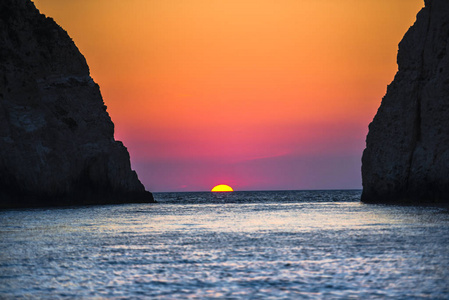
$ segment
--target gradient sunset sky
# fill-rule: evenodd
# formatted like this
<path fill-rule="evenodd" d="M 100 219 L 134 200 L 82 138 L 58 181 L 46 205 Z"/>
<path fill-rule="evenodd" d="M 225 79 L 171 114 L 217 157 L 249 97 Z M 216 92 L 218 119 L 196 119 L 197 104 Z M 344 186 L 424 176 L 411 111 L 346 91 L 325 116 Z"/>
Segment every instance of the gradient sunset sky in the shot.
<path fill-rule="evenodd" d="M 93 78 L 100 86 L 103 97 L 115 126 L 115 138 L 124 142 L 130 153 L 132 165 L 149 191 L 206 191 L 218 184 L 228 184 L 236 190 L 331 189 L 361 189 L 361 157 L 369 124 L 397 70 L 396 59 L 398 44 L 424 4 L 422 0 L 101 0 L 34 0 L 38 10 L 52 18 L 67 31 L 87 60 Z"/>

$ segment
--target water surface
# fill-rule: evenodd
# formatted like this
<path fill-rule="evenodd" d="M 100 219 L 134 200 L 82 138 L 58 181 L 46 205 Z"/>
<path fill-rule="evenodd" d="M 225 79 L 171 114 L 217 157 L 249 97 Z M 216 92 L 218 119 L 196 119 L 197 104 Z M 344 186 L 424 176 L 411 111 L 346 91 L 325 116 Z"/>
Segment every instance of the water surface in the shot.
<path fill-rule="evenodd" d="M 109 298 L 210 299 L 217 298 L 240 299 L 345 299 L 350 298 L 449 299 L 449 215 L 447 210 L 439 208 L 407 207 L 361 204 L 359 191 L 289 191 L 285 192 L 184 193 L 155 193 L 158 204 L 143 204 L 0 211 L 0 298 Z"/>

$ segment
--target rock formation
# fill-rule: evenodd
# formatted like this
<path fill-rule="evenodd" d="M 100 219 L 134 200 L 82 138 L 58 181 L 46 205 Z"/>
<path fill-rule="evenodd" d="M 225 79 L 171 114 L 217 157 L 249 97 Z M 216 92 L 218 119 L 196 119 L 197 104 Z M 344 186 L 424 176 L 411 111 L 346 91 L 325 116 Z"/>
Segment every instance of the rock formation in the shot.
<path fill-rule="evenodd" d="M 91 79 L 86 61 L 66 32 L 51 19 L 41 15 L 30 0 L 1 0 L 0 5 L 0 208 L 57 205 L 73 205 L 138 202 L 154 202 L 152 195 L 144 189 L 135 172 L 131 170 L 129 155 L 122 143 L 114 140 L 114 126 L 106 110 L 98 85 Z"/>
<path fill-rule="evenodd" d="M 362 160 L 362 170 L 363 188 L 362 201 L 390 203 L 394 202 L 428 204 L 438 203 L 449 204 L 449 0 L 427 0 L 423 9 L 418 13 L 416 22 L 408 31 L 399 45 L 398 60 L 398 71 L 393 81 L 387 88 L 387 92 L 373 121 L 370 125 Z"/>

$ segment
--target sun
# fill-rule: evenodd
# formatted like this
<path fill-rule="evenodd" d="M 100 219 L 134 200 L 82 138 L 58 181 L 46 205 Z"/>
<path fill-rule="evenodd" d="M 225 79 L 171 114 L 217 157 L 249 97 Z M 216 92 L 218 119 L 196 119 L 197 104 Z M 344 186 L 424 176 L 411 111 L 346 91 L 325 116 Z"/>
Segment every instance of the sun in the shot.
<path fill-rule="evenodd" d="M 233 188 L 228 185 L 222 184 L 218 185 L 216 185 L 216 186 L 212 188 L 211 192 L 233 192 Z"/>

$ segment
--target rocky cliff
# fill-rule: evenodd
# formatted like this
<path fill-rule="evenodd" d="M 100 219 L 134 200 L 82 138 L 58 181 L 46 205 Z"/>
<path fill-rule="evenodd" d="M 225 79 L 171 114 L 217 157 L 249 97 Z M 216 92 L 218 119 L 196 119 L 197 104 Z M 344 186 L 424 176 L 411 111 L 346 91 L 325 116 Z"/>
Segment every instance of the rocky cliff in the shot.
<path fill-rule="evenodd" d="M 66 32 L 51 19 L 41 15 L 30 0 L 0 0 L 0 208 L 57 205 L 68 205 L 137 202 L 153 202 L 153 196 L 144 189 L 135 172 L 131 170 L 129 154 L 122 143 L 114 140 L 114 126 L 106 110 L 98 85 L 91 79 L 86 61 Z"/>
<path fill-rule="evenodd" d="M 417 16 L 416 22 L 408 31 L 399 45 L 398 60 L 398 71 L 393 81 L 387 88 L 387 92 L 373 121 L 370 125 L 362 160 L 362 171 L 363 187 L 362 202 L 399 202 L 428 204 L 435 203 L 449 203 L 449 0 L 427 0 L 424 7 Z"/>

